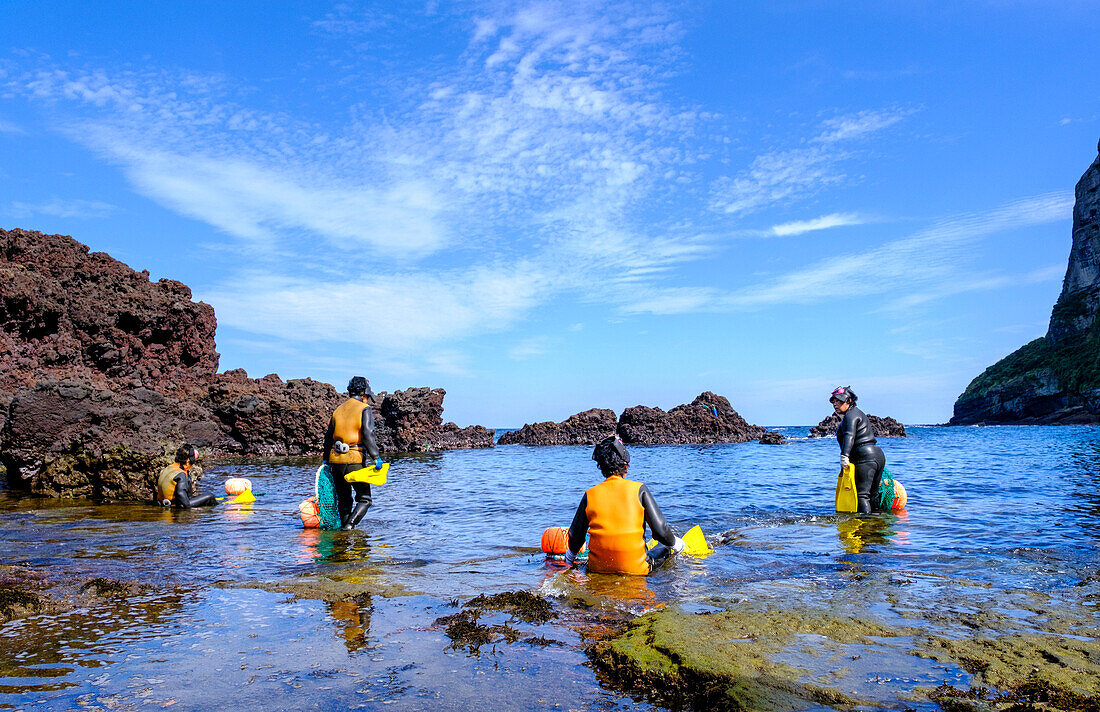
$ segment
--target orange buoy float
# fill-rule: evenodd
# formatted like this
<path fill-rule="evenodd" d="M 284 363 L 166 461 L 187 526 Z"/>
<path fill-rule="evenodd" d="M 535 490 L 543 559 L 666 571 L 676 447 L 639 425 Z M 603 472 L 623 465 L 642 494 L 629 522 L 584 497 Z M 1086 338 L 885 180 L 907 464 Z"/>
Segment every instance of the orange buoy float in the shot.
<path fill-rule="evenodd" d="M 894 498 L 891 509 L 894 511 L 902 510 L 906 508 L 907 502 L 907 493 L 900 481 L 894 480 Z"/>
<path fill-rule="evenodd" d="M 319 528 L 320 524 L 320 510 L 317 497 L 313 496 L 300 503 L 300 514 L 304 528 Z"/>
<path fill-rule="evenodd" d="M 567 527 L 550 527 L 545 529 L 542 535 L 541 544 L 542 551 L 547 554 L 563 554 L 568 550 L 569 532 Z"/>
<path fill-rule="evenodd" d="M 250 480 L 245 478 L 234 477 L 227 479 L 224 485 L 225 490 L 228 495 L 238 495 L 246 491 L 250 491 L 252 487 Z"/>

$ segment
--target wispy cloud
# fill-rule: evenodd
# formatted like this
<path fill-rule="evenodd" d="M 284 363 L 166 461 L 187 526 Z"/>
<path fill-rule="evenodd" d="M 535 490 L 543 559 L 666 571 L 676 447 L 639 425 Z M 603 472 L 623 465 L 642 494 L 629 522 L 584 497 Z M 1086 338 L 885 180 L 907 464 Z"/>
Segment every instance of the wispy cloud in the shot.
<path fill-rule="evenodd" d="M 840 166 L 854 155 L 851 148 L 843 148 L 841 144 L 865 137 L 902 121 L 908 111 L 868 111 L 832 118 L 823 122 L 818 133 L 807 147 L 773 151 L 755 157 L 749 167 L 736 176 L 723 176 L 712 183 L 710 206 L 716 212 L 733 215 L 744 215 L 773 204 L 811 195 L 826 186 L 842 182 L 846 177 Z"/>
<path fill-rule="evenodd" d="M 16 124 L 6 120 L 0 119 L 0 134 L 6 133 L 9 134 L 22 134 L 27 133 L 21 127 Z"/>
<path fill-rule="evenodd" d="M 913 306 L 926 294 L 931 298 L 959 280 L 963 283 L 982 282 L 987 290 L 995 285 L 987 280 L 975 280 L 960 272 L 959 265 L 966 263 L 966 252 L 976 240 L 998 232 L 1068 218 L 1073 204 L 1073 194 L 1058 192 L 1015 201 L 988 213 L 966 215 L 946 220 L 910 236 L 889 242 L 875 249 L 830 257 L 811 266 L 788 273 L 767 283 L 753 286 L 732 294 L 721 301 L 726 308 L 757 308 L 777 304 L 807 304 L 830 299 L 878 294 L 922 285 L 935 287 L 899 300 L 896 304 Z"/>
<path fill-rule="evenodd" d="M 773 226 L 770 231 L 774 236 L 794 236 L 814 231 L 844 226 L 860 225 L 867 221 L 860 216 L 850 213 L 833 213 L 810 220 L 790 222 Z"/>
<path fill-rule="evenodd" d="M 891 126 L 901 121 L 910 112 L 895 110 L 889 111 L 865 111 L 850 115 L 842 116 L 826 120 L 822 124 L 823 131 L 813 141 L 824 143 L 833 143 L 839 141 L 855 139 Z"/>
<path fill-rule="evenodd" d="M 73 199 L 65 200 L 55 197 L 47 201 L 38 203 L 29 203 L 16 201 L 11 203 L 5 212 L 14 219 L 30 219 L 36 216 L 41 215 L 64 218 L 92 219 L 109 217 L 118 209 L 115 205 L 100 201 Z"/>

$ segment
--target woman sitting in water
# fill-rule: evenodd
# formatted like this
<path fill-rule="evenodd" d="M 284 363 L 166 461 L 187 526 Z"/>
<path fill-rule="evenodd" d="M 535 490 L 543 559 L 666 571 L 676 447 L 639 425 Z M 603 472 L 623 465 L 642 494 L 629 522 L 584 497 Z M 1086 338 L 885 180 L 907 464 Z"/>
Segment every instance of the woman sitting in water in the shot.
<path fill-rule="evenodd" d="M 849 387 L 839 387 L 832 391 L 830 402 L 842 419 L 837 431 L 837 437 L 841 450 L 841 466 L 846 468 L 850 461 L 855 467 L 854 476 L 858 499 L 858 512 L 863 513 L 879 512 L 877 495 L 886 461 L 883 451 L 879 448 L 868 416 L 856 406 L 857 396 Z"/>
<path fill-rule="evenodd" d="M 157 496 L 159 503 L 165 506 L 173 506 L 186 509 L 203 506 L 212 506 L 217 504 L 217 499 L 212 493 L 195 497 L 190 475 L 197 459 L 197 450 L 192 444 L 183 444 L 177 451 L 174 462 L 163 469 L 157 478 Z"/>
<path fill-rule="evenodd" d="M 569 545 L 565 557 L 568 564 L 573 565 L 577 554 L 585 544 L 586 534 L 590 534 L 588 543 L 589 553 L 587 567 L 590 572 L 635 574 L 646 575 L 657 568 L 674 553 L 683 551 L 685 544 L 671 529 L 646 486 L 642 483 L 624 479 L 631 458 L 619 436 L 610 436 L 597 445 L 592 456 L 605 478 L 603 482 L 587 490 L 580 502 L 569 530 Z M 644 536 L 646 523 L 660 544 L 647 553 Z"/>

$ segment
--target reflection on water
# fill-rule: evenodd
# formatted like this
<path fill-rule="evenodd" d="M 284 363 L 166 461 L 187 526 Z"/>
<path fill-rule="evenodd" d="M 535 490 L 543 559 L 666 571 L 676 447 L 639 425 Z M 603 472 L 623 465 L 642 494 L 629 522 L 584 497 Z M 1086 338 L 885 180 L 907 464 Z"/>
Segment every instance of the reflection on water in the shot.
<path fill-rule="evenodd" d="M 46 708 L 65 709 L 116 695 L 137 706 L 140 699 L 245 709 L 267 697 L 306 687 L 311 705 L 349 707 L 386 700 L 411 709 L 456 708 L 493 698 L 505 705 L 539 707 L 539 698 L 602 709 L 649 708 L 603 690 L 583 662 L 577 635 L 560 622 L 545 636 L 572 642 L 564 646 L 507 646 L 487 661 L 465 660 L 434 624 L 451 601 L 507 590 L 538 590 L 577 618 L 637 615 L 673 602 L 702 609 L 763 601 L 792 606 L 817 605 L 826 591 L 831 599 L 858 601 L 883 618 L 927 620 L 935 615 L 978 616 L 991 597 L 1008 602 L 1025 590 L 1059 596 L 1095 574 L 1100 561 L 1095 544 L 1100 527 L 1100 428 L 911 428 L 911 438 L 883 440 L 890 468 L 910 492 L 908 511 L 877 516 L 842 516 L 832 511 L 836 441 L 799 439 L 807 429 L 784 429 L 794 440 L 787 446 L 632 447 L 631 476 L 647 483 L 671 523 L 681 531 L 699 523 L 717 550 L 703 562 L 680 557 L 647 578 L 592 575 L 548 565 L 538 548 L 543 528 L 568 521 L 583 490 L 600 480 L 587 447 L 510 447 L 487 451 L 459 451 L 395 460 L 387 485 L 374 488 L 374 505 L 357 532 L 302 530 L 297 504 L 312 493 L 315 463 L 297 461 L 208 468 L 202 488 L 214 492 L 230 476 L 248 477 L 263 495 L 254 503 L 184 511 L 137 505 L 98 505 L 82 500 L 46 500 L 0 491 L 1 564 L 25 564 L 72 578 L 100 576 L 150 583 L 162 594 L 97 608 L 0 624 L 0 703 L 20 706 L 41 698 Z M 240 587 L 257 585 L 284 592 L 326 586 L 329 603 Z M 508 696 L 500 675 L 522 678 L 522 691 Z M 165 679 L 166 665 L 186 670 L 186 685 Z"/>
<path fill-rule="evenodd" d="M 907 542 L 908 534 L 898 529 L 903 526 L 908 517 L 907 511 L 902 510 L 892 514 L 885 513 L 878 515 L 854 515 L 836 520 L 837 536 L 845 552 L 851 554 L 859 553 L 865 550 L 872 551 L 881 551 L 881 545 L 892 544 L 902 546 Z"/>

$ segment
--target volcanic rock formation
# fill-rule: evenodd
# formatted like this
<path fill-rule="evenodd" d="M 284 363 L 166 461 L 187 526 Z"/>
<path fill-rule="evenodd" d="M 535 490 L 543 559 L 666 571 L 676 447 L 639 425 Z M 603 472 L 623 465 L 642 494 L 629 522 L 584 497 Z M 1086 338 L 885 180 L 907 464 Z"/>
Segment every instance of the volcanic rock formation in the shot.
<path fill-rule="evenodd" d="M 690 404 L 677 406 L 667 412 L 660 409 L 640 405 L 624 410 L 619 420 L 618 433 L 626 444 L 686 444 L 739 443 L 762 438 L 766 432 L 765 428 L 750 424 L 734 410 L 726 398 L 707 391 L 695 398 Z"/>
<path fill-rule="evenodd" d="M 880 417 L 868 414 L 875 437 L 906 437 L 906 432 L 903 424 L 890 417 Z M 808 438 L 834 437 L 841 422 L 841 415 L 834 413 L 824 419 L 810 430 Z"/>
<path fill-rule="evenodd" d="M 521 444 L 545 446 L 552 445 L 593 445 L 616 432 L 617 422 L 615 414 L 612 410 L 595 408 L 571 416 L 561 423 L 543 422 L 524 425 L 522 429 L 503 434 L 498 442 L 502 445 Z"/>
<path fill-rule="evenodd" d="M 1047 334 L 1027 344 L 987 369 L 971 382 L 955 403 L 951 425 L 991 423 L 1008 424 L 1055 424 L 1100 423 L 1100 322 L 1096 319 L 1100 308 L 1100 159 L 1098 155 L 1076 185 L 1071 248 L 1063 289 L 1053 309 Z"/>
<path fill-rule="evenodd" d="M 164 278 L 155 283 L 104 253 L 93 253 L 70 237 L 22 230 L 0 230 L 0 457 L 11 483 L 45 495 L 149 500 L 155 475 L 181 442 L 190 441 L 210 455 L 271 456 L 318 455 L 329 414 L 345 398 L 330 385 L 306 379 L 283 382 L 277 375 L 251 380 L 242 369 L 217 374 L 218 358 L 214 342 L 216 318 L 210 305 L 193 302 L 188 287 Z M 375 411 L 378 441 L 384 453 L 493 446 L 491 430 L 442 425 L 443 389 L 416 388 L 380 394 Z"/>

